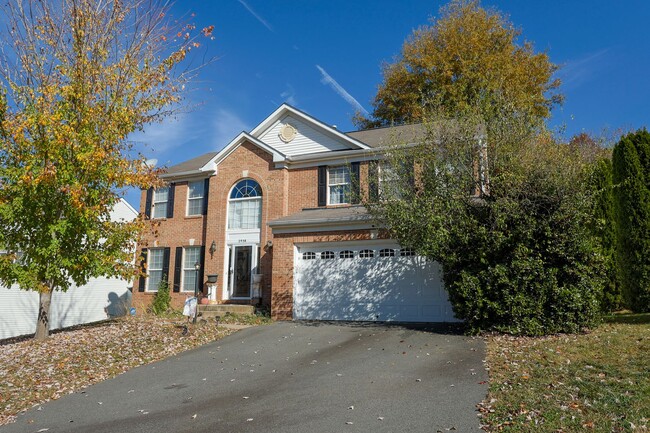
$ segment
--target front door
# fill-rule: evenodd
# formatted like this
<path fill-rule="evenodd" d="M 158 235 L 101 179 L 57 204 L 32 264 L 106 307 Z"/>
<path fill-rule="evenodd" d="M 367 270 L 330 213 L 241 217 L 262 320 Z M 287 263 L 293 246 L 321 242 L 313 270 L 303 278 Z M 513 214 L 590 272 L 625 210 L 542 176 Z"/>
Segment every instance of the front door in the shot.
<path fill-rule="evenodd" d="M 241 246 L 233 245 L 233 250 L 232 277 L 232 294 L 233 298 L 250 298 L 251 278 L 251 274 L 252 254 L 253 250 L 252 246 Z"/>

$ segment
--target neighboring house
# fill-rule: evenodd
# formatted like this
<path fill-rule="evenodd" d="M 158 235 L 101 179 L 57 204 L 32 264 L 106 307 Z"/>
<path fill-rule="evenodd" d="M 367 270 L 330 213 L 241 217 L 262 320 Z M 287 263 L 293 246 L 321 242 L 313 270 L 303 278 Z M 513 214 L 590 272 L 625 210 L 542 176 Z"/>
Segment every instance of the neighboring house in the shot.
<path fill-rule="evenodd" d="M 130 282 L 116 278 L 94 277 L 84 286 L 73 286 L 66 292 L 55 291 L 52 295 L 50 314 L 50 329 L 56 329 L 104 320 L 112 316 L 125 315 L 131 301 Z M 39 296 L 37 292 L 20 290 L 16 285 L 9 288 L 0 286 L 0 339 L 26 335 L 35 333 L 39 301 Z M 131 221 L 137 217 L 138 212 L 122 198 L 116 205 L 111 213 L 111 221 Z"/>
<path fill-rule="evenodd" d="M 385 238 L 363 207 L 349 203 L 355 189 L 381 188 L 381 184 L 368 186 L 369 171 L 376 170 L 384 148 L 396 139 L 414 143 L 422 127 L 415 125 L 344 133 L 284 103 L 250 132 L 242 132 L 220 151 L 206 154 L 169 168 L 161 177 L 167 183 L 166 187 L 142 192 L 141 212 L 156 222 L 156 233 L 139 245 L 148 277 L 138 279 L 133 295 L 134 305 L 148 306 L 162 278 L 166 278 L 172 290 L 173 304 L 178 307 L 198 286 L 211 301 L 226 303 L 262 304 L 270 307 L 275 319 L 342 320 L 428 322 L 455 320 L 441 280 L 439 266 Z M 216 285 L 206 282 L 216 277 Z"/>

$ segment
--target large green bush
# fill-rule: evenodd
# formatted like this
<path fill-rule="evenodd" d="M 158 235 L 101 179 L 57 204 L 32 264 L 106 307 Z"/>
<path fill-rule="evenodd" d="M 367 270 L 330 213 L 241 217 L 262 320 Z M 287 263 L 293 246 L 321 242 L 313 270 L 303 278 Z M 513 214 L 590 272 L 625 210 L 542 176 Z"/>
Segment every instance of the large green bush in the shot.
<path fill-rule="evenodd" d="M 608 312 L 617 311 L 623 307 L 623 303 L 616 260 L 616 235 L 614 193 L 612 174 L 612 163 L 610 159 L 605 157 L 600 159 L 594 164 L 590 179 L 590 184 L 594 191 L 594 200 L 593 215 L 590 225 L 592 232 L 600 241 L 604 263 L 605 277 L 601 301 L 601 307 L 603 311 Z"/>
<path fill-rule="evenodd" d="M 624 136 L 615 147 L 613 153 L 613 173 L 615 205 L 615 216 L 617 232 L 617 243 L 616 254 L 623 295 L 627 306 L 635 312 L 650 312 L 650 133 L 645 129 Z"/>
<path fill-rule="evenodd" d="M 403 245 L 412 247 L 442 265 L 444 282 L 457 317 L 464 320 L 470 331 L 494 330 L 523 335 L 540 335 L 561 332 L 575 332 L 594 325 L 599 321 L 605 261 L 598 240 L 588 226 L 593 210 L 593 189 L 588 187 L 588 163 L 580 152 L 570 146 L 559 144 L 547 135 L 501 136 L 497 146 L 493 144 L 482 149 L 491 165 L 481 180 L 477 162 L 476 125 L 453 122 L 452 128 L 433 124 L 421 145 L 412 147 L 395 147 L 388 162 L 399 166 L 409 159 L 415 160 L 416 183 L 410 190 L 406 183 L 399 190 L 400 194 L 376 203 L 367 202 L 369 209 Z M 476 195 L 482 188 L 485 193 Z"/>

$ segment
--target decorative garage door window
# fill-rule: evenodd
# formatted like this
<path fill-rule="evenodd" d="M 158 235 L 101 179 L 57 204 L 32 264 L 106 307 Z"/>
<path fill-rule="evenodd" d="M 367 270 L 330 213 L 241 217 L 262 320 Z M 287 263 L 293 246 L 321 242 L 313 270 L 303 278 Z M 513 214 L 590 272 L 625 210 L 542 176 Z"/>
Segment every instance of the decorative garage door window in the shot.
<path fill-rule="evenodd" d="M 366 249 L 359 251 L 359 258 L 373 258 L 374 256 L 374 251 L 372 250 Z"/>
<path fill-rule="evenodd" d="M 400 252 L 400 256 L 404 257 L 415 256 L 415 250 L 410 248 L 405 248 L 407 249 L 401 249 Z"/>
<path fill-rule="evenodd" d="M 312 260 L 316 258 L 316 253 L 314 252 L 305 252 L 304 254 L 303 252 L 302 258 L 305 260 Z"/>
<path fill-rule="evenodd" d="M 262 193 L 260 185 L 255 181 L 251 179 L 246 179 L 238 182 L 233 188 L 231 192 L 229 202 L 228 225 L 228 229 L 259 229 L 261 225 L 261 215 Z"/>
<path fill-rule="evenodd" d="M 321 259 L 334 259 L 335 257 L 335 256 L 334 252 L 330 251 L 325 251 L 321 253 Z"/>
<path fill-rule="evenodd" d="M 381 249 L 379 253 L 379 256 L 382 257 L 394 257 L 395 255 L 395 250 L 390 248 L 385 248 L 387 249 Z"/>
<path fill-rule="evenodd" d="M 339 257 L 342 259 L 349 259 L 354 257 L 354 252 L 350 250 L 344 250 L 339 253 Z"/>

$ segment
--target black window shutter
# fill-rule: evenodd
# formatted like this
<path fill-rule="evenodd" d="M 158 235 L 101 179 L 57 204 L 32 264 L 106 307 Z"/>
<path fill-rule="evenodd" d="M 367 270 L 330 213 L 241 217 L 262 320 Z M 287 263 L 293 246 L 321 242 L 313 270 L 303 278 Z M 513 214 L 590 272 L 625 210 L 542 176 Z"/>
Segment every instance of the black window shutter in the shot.
<path fill-rule="evenodd" d="M 369 196 L 369 200 L 372 202 L 377 202 L 379 198 L 379 178 L 378 161 L 369 161 L 368 172 Z"/>
<path fill-rule="evenodd" d="M 318 205 L 319 207 L 327 205 L 327 166 L 318 166 Z"/>
<path fill-rule="evenodd" d="M 205 246 L 201 246 L 200 249 L 200 257 L 199 261 L 200 265 L 199 276 L 198 274 L 199 280 L 199 291 L 201 292 L 203 291 L 204 271 L 205 250 Z"/>
<path fill-rule="evenodd" d="M 356 204 L 360 202 L 360 162 L 351 162 L 351 175 L 350 177 L 351 181 L 351 203 Z"/>
<path fill-rule="evenodd" d="M 169 269 L 170 253 L 170 249 L 171 248 L 167 247 L 163 249 L 163 254 L 162 275 L 162 279 L 165 280 L 169 281 Z"/>
<path fill-rule="evenodd" d="M 407 171 L 406 175 L 408 176 L 408 184 L 411 190 L 414 190 L 415 186 L 415 166 L 414 159 L 413 157 L 409 157 L 406 161 L 406 166 L 405 168 Z"/>
<path fill-rule="evenodd" d="M 203 202 L 203 210 L 202 214 L 207 216 L 208 204 L 209 183 L 210 178 L 206 178 L 204 182 L 204 190 L 203 195 L 204 193 Z"/>
<path fill-rule="evenodd" d="M 147 253 L 147 249 L 142 249 L 141 252 L 141 258 L 140 267 L 141 273 L 146 274 Z M 145 275 L 141 275 L 139 278 L 139 284 L 138 291 L 140 292 L 144 292 L 145 290 L 146 280 L 146 276 Z"/>
<path fill-rule="evenodd" d="M 182 273 L 183 247 L 176 247 L 175 258 L 174 278 L 173 283 L 173 292 L 178 293 L 180 290 L 181 275 Z"/>
<path fill-rule="evenodd" d="M 175 183 L 171 183 L 169 186 L 168 195 L 167 209 L 167 213 L 166 217 L 169 218 L 173 218 L 174 204 L 175 187 Z"/>
<path fill-rule="evenodd" d="M 151 215 L 151 210 L 153 195 L 153 188 L 149 188 L 147 191 L 146 195 L 145 208 L 145 217 L 150 219 Z"/>

